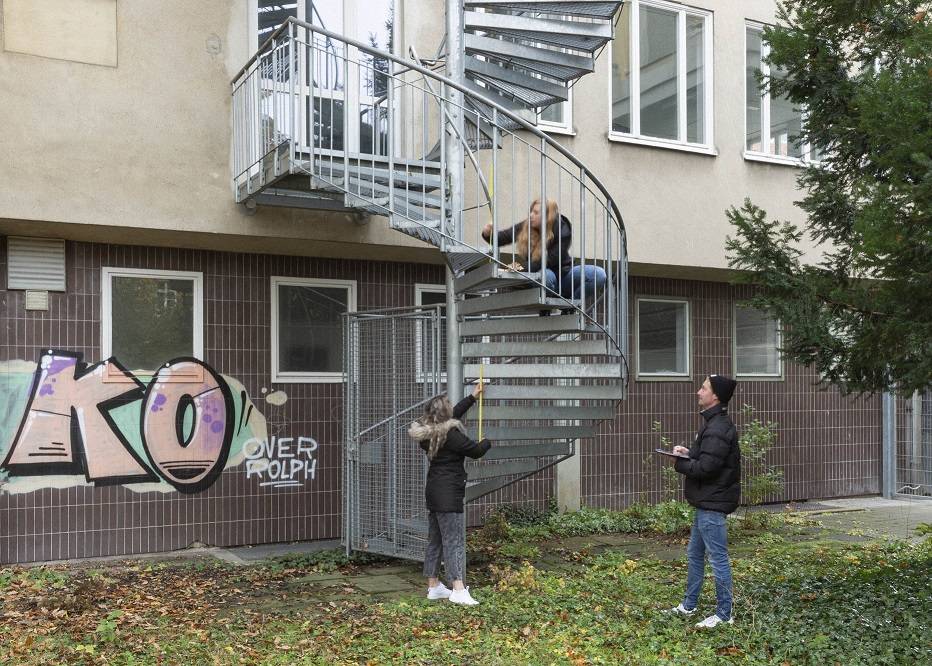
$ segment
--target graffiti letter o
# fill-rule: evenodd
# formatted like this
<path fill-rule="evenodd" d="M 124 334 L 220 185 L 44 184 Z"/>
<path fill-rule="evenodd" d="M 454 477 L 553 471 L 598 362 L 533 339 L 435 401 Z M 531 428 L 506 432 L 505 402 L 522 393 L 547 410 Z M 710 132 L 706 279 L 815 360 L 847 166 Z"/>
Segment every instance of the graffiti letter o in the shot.
<path fill-rule="evenodd" d="M 235 406 L 231 393 L 225 381 L 211 368 L 194 358 L 177 358 L 162 366 L 147 386 L 141 418 L 141 429 L 144 448 L 152 465 L 165 480 L 182 493 L 197 493 L 213 485 L 226 464 L 233 436 Z M 204 377 L 200 382 L 190 380 L 192 374 Z"/>

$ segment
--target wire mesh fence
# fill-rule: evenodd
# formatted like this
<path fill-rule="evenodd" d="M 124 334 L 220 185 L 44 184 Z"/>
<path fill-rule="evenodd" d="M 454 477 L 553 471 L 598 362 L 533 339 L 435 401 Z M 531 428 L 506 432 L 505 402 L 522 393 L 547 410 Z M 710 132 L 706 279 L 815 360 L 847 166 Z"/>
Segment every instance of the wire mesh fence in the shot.
<path fill-rule="evenodd" d="M 896 400 L 897 415 L 896 422 L 896 478 L 894 490 L 897 494 L 926 497 L 932 497 L 932 390 L 922 393 L 917 392 L 910 395 L 897 395 Z"/>
<path fill-rule="evenodd" d="M 445 331 L 442 304 L 428 306 L 349 313 L 345 314 L 344 359 L 346 378 L 345 418 L 344 541 L 347 551 L 357 550 L 422 561 L 427 539 L 427 514 L 424 497 L 427 462 L 423 452 L 407 435 L 408 425 L 419 415 L 429 399 L 445 390 L 443 382 Z"/>

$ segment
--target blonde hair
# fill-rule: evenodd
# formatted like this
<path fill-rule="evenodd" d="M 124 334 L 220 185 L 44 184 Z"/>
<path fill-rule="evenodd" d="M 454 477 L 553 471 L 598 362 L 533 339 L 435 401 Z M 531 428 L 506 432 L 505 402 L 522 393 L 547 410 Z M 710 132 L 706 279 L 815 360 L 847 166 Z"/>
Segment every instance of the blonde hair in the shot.
<path fill-rule="evenodd" d="M 430 443 L 426 456 L 432 461 L 445 440 L 448 430 L 440 427 L 450 421 L 453 417 L 453 410 L 452 405 L 446 396 L 436 396 L 426 406 L 424 415 L 418 420 L 421 424 L 429 427 L 433 426 L 430 433 Z"/>
<path fill-rule="evenodd" d="M 527 253 L 529 244 L 531 261 L 539 261 L 541 257 L 541 231 L 530 226 L 530 215 L 521 224 L 515 243 L 517 255 L 526 263 L 528 258 Z M 554 200 L 548 199 L 546 207 L 546 243 L 549 248 L 554 239 L 557 222 L 560 217 L 558 206 Z M 540 206 L 540 199 L 534 199 L 529 208 L 529 213 L 536 206 Z"/>

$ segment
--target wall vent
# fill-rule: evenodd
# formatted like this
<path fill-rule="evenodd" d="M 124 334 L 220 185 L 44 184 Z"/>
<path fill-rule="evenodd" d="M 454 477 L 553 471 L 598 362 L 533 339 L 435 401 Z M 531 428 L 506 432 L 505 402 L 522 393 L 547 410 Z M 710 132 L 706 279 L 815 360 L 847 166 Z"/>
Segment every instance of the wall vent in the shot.
<path fill-rule="evenodd" d="M 65 240 L 21 237 L 7 237 L 8 255 L 8 276 L 7 289 L 26 290 L 66 291 L 65 266 Z"/>

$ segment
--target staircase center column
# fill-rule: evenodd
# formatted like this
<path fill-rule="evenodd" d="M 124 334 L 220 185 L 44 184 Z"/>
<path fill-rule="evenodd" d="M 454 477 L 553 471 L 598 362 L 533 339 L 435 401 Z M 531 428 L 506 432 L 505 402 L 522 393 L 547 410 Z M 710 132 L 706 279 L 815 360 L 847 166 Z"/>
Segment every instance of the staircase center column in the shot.
<path fill-rule="evenodd" d="M 458 240 L 463 239 L 462 214 L 464 203 L 464 149 L 459 137 L 463 136 L 464 121 L 462 112 L 463 96 L 459 91 L 448 89 L 450 122 L 454 125 L 444 132 L 445 154 L 444 177 L 448 178 L 449 198 L 449 218 L 444 221 L 449 235 Z M 449 398 L 454 404 L 462 398 L 463 384 L 460 345 L 454 286 L 454 274 L 448 265 L 446 272 L 447 389 Z M 464 12 L 462 0 L 446 0 L 446 76 L 459 83 L 464 82 L 465 64 L 464 35 Z"/>

